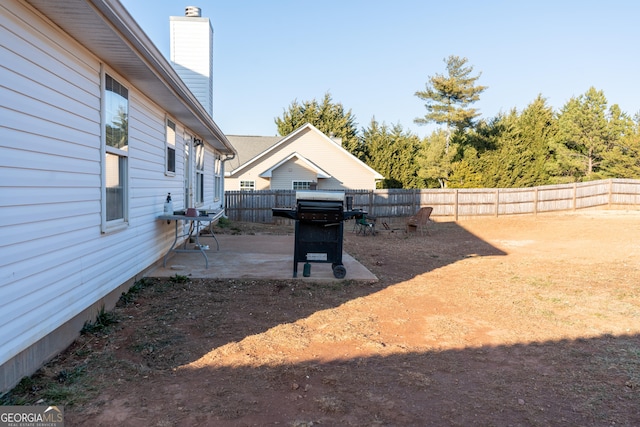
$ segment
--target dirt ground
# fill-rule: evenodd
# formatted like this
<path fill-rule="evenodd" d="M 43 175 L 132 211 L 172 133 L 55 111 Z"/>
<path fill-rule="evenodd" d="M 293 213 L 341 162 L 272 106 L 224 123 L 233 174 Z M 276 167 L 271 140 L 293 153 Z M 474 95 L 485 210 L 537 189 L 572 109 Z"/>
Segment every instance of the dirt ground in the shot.
<path fill-rule="evenodd" d="M 566 214 L 453 220 L 435 219 L 427 236 L 408 235 L 399 230 L 366 237 L 345 232 L 345 250 L 378 276 L 379 282 L 318 284 L 295 280 L 286 281 L 192 280 L 145 280 L 123 297 L 115 311 L 103 319 L 117 322 L 82 335 L 74 345 L 13 392 L 13 397 L 50 404 L 56 389 L 59 404 L 64 404 L 66 426 L 439 426 L 443 425 L 520 426 L 640 426 L 640 211 L 591 211 Z M 233 233 L 282 232 L 282 227 L 253 227 L 235 224 Z"/>

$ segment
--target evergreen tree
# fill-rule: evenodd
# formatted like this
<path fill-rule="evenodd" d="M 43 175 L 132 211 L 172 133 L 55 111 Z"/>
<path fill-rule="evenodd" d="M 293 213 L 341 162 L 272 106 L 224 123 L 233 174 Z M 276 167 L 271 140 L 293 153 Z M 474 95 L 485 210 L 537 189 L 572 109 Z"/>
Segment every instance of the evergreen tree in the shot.
<path fill-rule="evenodd" d="M 371 167 L 383 175 L 385 179 L 381 184 L 381 188 L 418 188 L 422 187 L 422 181 L 418 177 L 415 159 L 420 146 L 419 137 L 404 131 L 400 125 L 394 125 L 391 129 L 385 124 L 379 124 L 373 117 L 368 128 L 364 129 L 362 138 L 365 155 L 364 161 Z"/>
<path fill-rule="evenodd" d="M 464 140 L 460 147 L 460 159 L 452 164 L 450 180 L 451 186 L 468 188 L 473 187 L 500 188 L 524 187 L 547 184 L 549 174 L 547 170 L 551 155 L 548 145 L 550 139 L 555 135 L 557 126 L 553 111 L 539 95 L 521 114 L 514 108 L 507 114 L 501 114 L 489 121 L 481 121 L 473 129 L 464 135 Z"/>
<path fill-rule="evenodd" d="M 493 130 L 492 134 L 496 135 L 495 141 L 496 149 L 485 156 L 482 169 L 485 175 L 483 182 L 485 186 L 506 188 L 521 187 L 527 187 L 547 184 L 549 179 L 548 164 L 551 156 L 548 142 L 555 136 L 557 126 L 552 109 L 546 105 L 546 102 L 540 95 L 519 114 L 514 108 L 508 115 L 503 116 L 492 124 Z"/>
<path fill-rule="evenodd" d="M 363 156 L 362 148 L 357 133 L 357 125 L 355 117 L 349 109 L 347 112 L 341 103 L 334 103 L 330 94 L 326 93 L 321 103 L 315 99 L 299 103 L 295 99 L 290 105 L 288 109 L 284 111 L 283 116 L 275 118 L 278 132 L 281 136 L 285 136 L 307 123 L 311 124 L 328 136 L 334 136 L 342 139 L 342 146 L 361 160 Z"/>
<path fill-rule="evenodd" d="M 415 123 L 420 124 L 436 123 L 446 125 L 447 137 L 445 143 L 445 152 L 448 152 L 452 129 L 462 130 L 473 125 L 473 120 L 480 115 L 477 110 L 470 105 L 479 100 L 479 95 L 488 87 L 475 85 L 481 74 L 472 77 L 473 67 L 466 65 L 469 59 L 451 55 L 445 59 L 447 74 L 437 74 L 429 78 L 424 91 L 416 91 L 414 95 L 426 102 L 427 114 L 423 117 L 415 119 Z"/>
<path fill-rule="evenodd" d="M 519 140 L 520 144 L 516 144 L 516 150 L 525 152 L 520 174 L 513 182 L 513 187 L 527 187 L 548 184 L 550 176 L 549 169 L 550 164 L 553 160 L 551 155 L 550 142 L 555 139 L 558 129 L 557 119 L 551 107 L 546 104 L 546 99 L 539 95 L 520 115 L 518 122 L 519 133 L 521 138 Z"/>
<path fill-rule="evenodd" d="M 429 183 L 436 183 L 441 188 L 446 187 L 453 169 L 453 160 L 457 152 L 457 145 L 455 150 L 446 150 L 448 136 L 444 132 L 440 130 L 432 133 L 429 137 L 425 138 L 418 158 L 418 165 L 419 167 L 418 176 L 424 180 L 429 186 Z"/>
<path fill-rule="evenodd" d="M 565 179 L 576 181 L 586 178 L 591 179 L 591 175 L 599 169 L 603 154 L 613 141 L 613 136 L 607 115 L 607 101 L 603 92 L 591 87 L 585 94 L 570 99 L 561 110 L 558 120 L 558 139 L 554 145 L 556 158 L 559 169 L 559 175 Z"/>
<path fill-rule="evenodd" d="M 612 127 L 615 137 L 609 149 L 603 155 L 601 167 L 603 177 L 624 178 L 640 179 L 640 116 L 635 122 L 626 115 L 620 111 L 618 105 L 611 106 L 612 123 Z"/>

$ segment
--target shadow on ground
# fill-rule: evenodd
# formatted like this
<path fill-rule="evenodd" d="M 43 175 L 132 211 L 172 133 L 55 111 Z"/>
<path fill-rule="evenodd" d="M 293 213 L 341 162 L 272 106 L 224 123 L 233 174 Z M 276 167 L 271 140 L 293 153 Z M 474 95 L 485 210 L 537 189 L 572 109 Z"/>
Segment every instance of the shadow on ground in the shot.
<path fill-rule="evenodd" d="M 490 260 L 489 271 L 505 253 L 452 222 L 435 226 L 430 236 L 378 235 L 377 240 L 345 233 L 345 250 L 366 265 L 381 279 L 377 282 L 228 279 L 197 279 L 181 282 L 154 279 L 115 309 L 121 321 L 108 336 L 83 336 L 44 373 L 57 381 L 61 373 L 82 368 L 91 381 L 82 391 L 91 397 L 66 408 L 66 425 L 96 425 L 146 426 L 150 425 L 239 426 L 285 425 L 295 427 L 322 425 L 420 426 L 431 425 L 640 425 L 640 336 L 634 333 L 623 335 L 597 335 L 579 339 L 553 339 L 537 342 L 501 343 L 494 345 L 469 345 L 465 340 L 487 326 L 456 323 L 455 311 L 447 312 L 447 305 L 433 305 L 429 295 L 434 282 L 419 279 L 428 273 L 451 274 L 451 266 L 461 261 Z M 466 269 L 458 268 L 461 279 L 455 286 L 465 286 Z M 409 245 L 412 250 L 399 258 L 400 248 Z M 559 318 L 543 311 L 550 323 Z M 406 312 L 419 306 L 427 307 L 424 311 Z M 538 290 L 547 283 L 533 282 Z"/>

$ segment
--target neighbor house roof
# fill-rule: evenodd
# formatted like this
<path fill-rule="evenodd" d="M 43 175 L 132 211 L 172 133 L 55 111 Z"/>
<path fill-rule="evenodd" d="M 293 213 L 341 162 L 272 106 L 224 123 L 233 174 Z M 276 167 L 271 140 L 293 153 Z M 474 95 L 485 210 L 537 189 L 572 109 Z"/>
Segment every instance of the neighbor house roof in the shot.
<path fill-rule="evenodd" d="M 283 136 L 257 136 L 235 135 L 227 135 L 227 137 L 237 151 L 237 156 L 233 159 L 226 162 L 225 170 L 232 170 L 236 169 L 241 165 L 246 163 L 283 139 Z"/>
<path fill-rule="evenodd" d="M 234 147 L 166 59 L 118 0 L 66 0 L 62 1 L 40 0 L 24 0 L 101 59 L 154 102 L 217 150 L 227 155 L 236 154 Z"/>
<path fill-rule="evenodd" d="M 247 154 L 252 151 L 258 153 L 251 157 L 245 154 L 245 161 L 240 160 L 235 167 L 230 167 L 228 172 L 224 175 L 231 176 L 238 173 L 255 162 L 267 156 L 279 147 L 294 139 L 299 135 L 309 130 L 313 131 L 319 134 L 329 142 L 336 145 L 338 149 L 343 151 L 345 155 L 352 156 L 374 175 L 375 179 L 385 179 L 382 175 L 358 159 L 351 153 L 326 135 L 310 123 L 307 123 L 284 137 L 254 137 L 255 146 L 247 150 Z M 242 139 L 237 139 L 233 136 L 228 137 L 233 141 L 234 145 L 238 147 L 238 152 L 241 153 L 246 149 Z M 252 138 L 250 137 L 237 137 L 240 138 Z M 262 151 L 258 151 L 262 148 Z"/>

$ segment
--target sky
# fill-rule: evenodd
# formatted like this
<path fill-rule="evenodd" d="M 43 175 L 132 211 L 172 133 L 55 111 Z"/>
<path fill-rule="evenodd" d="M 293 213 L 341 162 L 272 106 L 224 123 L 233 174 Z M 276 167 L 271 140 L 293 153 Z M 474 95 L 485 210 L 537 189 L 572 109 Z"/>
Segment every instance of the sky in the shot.
<path fill-rule="evenodd" d="M 213 119 L 226 135 L 277 135 L 275 117 L 281 117 L 293 101 L 322 100 L 326 93 L 354 115 L 359 130 L 368 127 L 372 119 L 390 126 L 400 124 L 404 130 L 424 137 L 438 127 L 416 125 L 413 120 L 426 114 L 424 102 L 415 96 L 415 91 L 424 90 L 430 76 L 447 73 L 445 59 L 452 55 L 467 58 L 479 85 L 488 86 L 474 105 L 485 120 L 515 109 L 522 111 L 540 94 L 555 111 L 559 111 L 570 99 L 585 94 L 590 87 L 602 90 L 610 105 L 617 104 L 631 117 L 640 111 L 640 56 L 637 51 L 640 40 L 640 3 L 636 0 L 502 0 L 438 0 L 321 0 L 120 0 L 160 51 L 169 59 L 169 16 L 183 16 L 186 6 L 200 6 L 203 16 L 210 19 L 214 30 L 213 73 L 214 96 Z"/>

